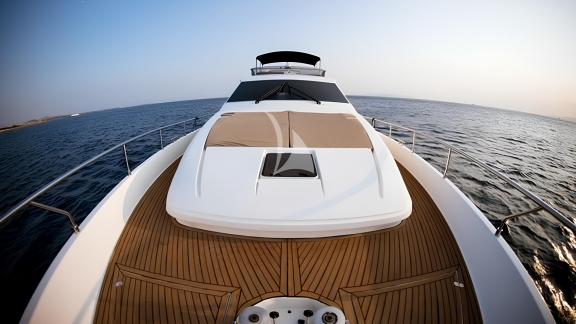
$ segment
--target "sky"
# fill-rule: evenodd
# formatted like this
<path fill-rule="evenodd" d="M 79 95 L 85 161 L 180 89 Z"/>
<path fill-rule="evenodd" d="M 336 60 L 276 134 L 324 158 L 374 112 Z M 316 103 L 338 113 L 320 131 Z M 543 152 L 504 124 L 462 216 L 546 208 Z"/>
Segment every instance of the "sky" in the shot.
<path fill-rule="evenodd" d="M 449 101 L 524 111 L 544 115 L 576 118 L 576 1 L 572 0 L 458 0 L 415 1 L 407 0 L 377 1 L 218 1 L 42 0 L 0 1 L 0 127 L 41 117 L 160 102 L 228 96 L 242 78 L 247 77 L 257 55 L 268 51 L 291 50 L 308 52 L 320 56 L 328 76 L 337 80 L 347 95 L 372 95 Z"/>

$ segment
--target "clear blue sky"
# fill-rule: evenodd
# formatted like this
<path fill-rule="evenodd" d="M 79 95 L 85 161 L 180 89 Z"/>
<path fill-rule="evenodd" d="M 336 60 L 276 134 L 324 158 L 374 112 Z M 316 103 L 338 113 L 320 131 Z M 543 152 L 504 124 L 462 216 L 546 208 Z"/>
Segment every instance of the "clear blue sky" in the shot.
<path fill-rule="evenodd" d="M 461 102 L 521 110 L 547 115 L 576 117 L 576 0 L 538 0 L 430 1 L 289 1 L 205 1 L 71 1 L 13 0 L 0 3 L 0 126 L 39 117 L 157 102 L 228 96 L 241 78 L 247 76 L 257 54 L 275 50 L 294 50 L 310 52 L 321 56 L 328 75 L 339 80 L 346 94 L 395 96 Z"/>

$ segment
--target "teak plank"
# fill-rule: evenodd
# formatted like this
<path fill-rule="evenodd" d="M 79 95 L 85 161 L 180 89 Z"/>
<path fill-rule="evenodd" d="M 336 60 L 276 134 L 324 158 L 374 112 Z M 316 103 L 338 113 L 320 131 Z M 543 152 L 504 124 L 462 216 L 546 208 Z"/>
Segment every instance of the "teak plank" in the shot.
<path fill-rule="evenodd" d="M 245 237 L 209 232 L 180 225 L 165 212 L 166 195 L 179 161 L 175 161 L 152 185 L 133 212 L 117 244 L 104 279 L 94 319 L 96 323 L 128 322 L 183 323 L 232 323 L 242 308 L 268 298 L 279 296 L 296 296 L 312 298 L 341 308 L 351 323 L 481 323 L 481 318 L 473 287 L 458 247 L 442 215 L 430 197 L 411 174 L 399 166 L 413 201 L 413 213 L 409 218 L 394 228 L 347 236 L 317 239 L 269 239 Z M 454 286 L 453 281 L 464 282 L 464 288 Z"/>

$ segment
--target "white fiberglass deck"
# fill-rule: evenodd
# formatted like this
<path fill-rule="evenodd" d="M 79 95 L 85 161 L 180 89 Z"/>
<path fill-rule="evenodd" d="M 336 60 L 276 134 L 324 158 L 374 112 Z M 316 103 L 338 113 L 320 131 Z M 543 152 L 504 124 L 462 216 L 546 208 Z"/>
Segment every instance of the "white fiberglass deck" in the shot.
<path fill-rule="evenodd" d="M 167 210 L 179 223 L 192 227 L 238 235 L 291 238 L 308 237 L 323 237 L 366 232 L 396 226 L 410 215 L 412 208 L 410 197 L 392 155 L 370 127 L 354 113 L 313 113 L 305 111 L 277 111 L 273 112 L 224 112 L 207 123 L 188 148 L 174 177 L 167 197 Z M 313 176 L 298 177 L 263 176 L 263 166 L 266 155 L 275 153 L 306 154 L 313 162 Z"/>

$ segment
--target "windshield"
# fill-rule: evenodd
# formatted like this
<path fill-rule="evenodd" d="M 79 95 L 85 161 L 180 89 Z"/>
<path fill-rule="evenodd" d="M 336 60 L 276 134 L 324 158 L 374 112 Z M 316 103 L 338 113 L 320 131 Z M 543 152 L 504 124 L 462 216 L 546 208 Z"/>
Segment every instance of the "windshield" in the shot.
<path fill-rule="evenodd" d="M 348 103 L 346 98 L 334 83 L 299 80 L 262 80 L 260 81 L 252 81 L 242 82 L 230 97 L 228 102 L 249 101 L 272 100 L 310 100 L 311 97 L 314 100 L 332 102 Z M 295 89 L 298 91 L 273 91 L 284 89 L 290 90 Z"/>

